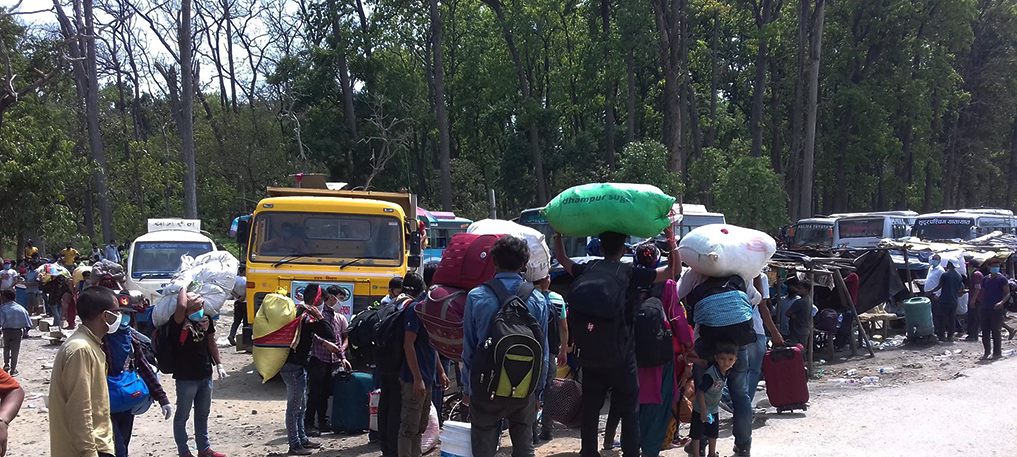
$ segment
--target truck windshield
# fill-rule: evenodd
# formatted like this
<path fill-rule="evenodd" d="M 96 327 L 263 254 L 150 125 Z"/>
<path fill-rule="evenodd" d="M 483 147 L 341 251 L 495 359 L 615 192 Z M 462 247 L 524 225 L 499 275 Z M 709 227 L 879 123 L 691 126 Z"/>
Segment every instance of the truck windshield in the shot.
<path fill-rule="evenodd" d="M 287 264 L 320 264 L 341 265 L 353 259 L 361 259 L 356 265 L 363 266 L 398 266 L 402 264 L 405 251 L 402 224 L 397 217 L 353 214 L 292 212 L 271 211 L 256 214 L 249 258 L 253 262 L 278 262 L 285 259 Z"/>
<path fill-rule="evenodd" d="M 867 219 L 861 219 L 841 220 L 837 221 L 840 238 L 883 238 L 884 220 L 881 218 L 871 218 Z"/>
<path fill-rule="evenodd" d="M 139 242 L 135 244 L 134 249 L 130 257 L 132 278 L 139 279 L 152 277 L 157 278 L 170 278 L 179 267 L 181 263 L 181 256 L 186 255 L 194 257 L 212 251 L 212 244 L 205 242 Z"/>
<path fill-rule="evenodd" d="M 832 234 L 832 224 L 819 224 L 801 223 L 796 226 L 792 241 L 793 246 L 812 246 L 831 247 L 833 239 Z"/>
<path fill-rule="evenodd" d="M 969 218 L 945 218 L 938 217 L 934 218 L 918 219 L 915 224 L 913 236 L 923 240 L 944 240 L 959 239 L 966 240 L 972 237 L 971 229 L 974 223 L 973 219 Z"/>

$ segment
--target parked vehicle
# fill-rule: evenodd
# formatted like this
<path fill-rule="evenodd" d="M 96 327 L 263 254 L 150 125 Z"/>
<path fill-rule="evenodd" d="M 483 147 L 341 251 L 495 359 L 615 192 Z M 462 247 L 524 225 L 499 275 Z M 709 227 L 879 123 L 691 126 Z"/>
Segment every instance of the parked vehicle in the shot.
<path fill-rule="evenodd" d="M 1012 211 L 1003 209 L 980 208 L 975 209 L 945 210 L 935 213 L 921 215 L 917 218 L 911 234 L 915 238 L 928 241 L 935 240 L 970 240 L 997 231 L 1007 234 L 1017 234 L 1017 220 L 1014 216 Z"/>
<path fill-rule="evenodd" d="M 813 249 L 822 250 L 831 250 L 834 246 L 834 230 L 836 218 L 828 216 L 822 216 L 818 217 L 801 219 L 789 229 L 788 234 L 790 238 L 789 248 L 792 250 Z"/>
<path fill-rule="evenodd" d="M 193 257 L 218 249 L 213 240 L 201 233 L 201 221 L 189 219 L 148 219 L 148 233 L 138 237 L 132 242 L 126 264 L 127 271 L 126 286 L 129 290 L 140 291 L 153 305 L 162 294 L 162 290 L 167 284 L 181 264 L 181 256 L 186 255 Z"/>
<path fill-rule="evenodd" d="M 416 212 L 418 220 L 424 223 L 427 231 L 427 243 L 422 255 L 424 263 L 431 261 L 440 261 L 442 254 L 453 235 L 465 232 L 473 221 L 459 217 L 451 212 L 430 211 L 418 207 Z"/>
<path fill-rule="evenodd" d="M 909 236 L 919 213 L 911 211 L 889 211 L 885 212 L 862 213 L 838 218 L 834 222 L 833 246 L 837 248 L 851 248 L 856 249 L 875 248 L 882 239 L 899 239 Z"/>

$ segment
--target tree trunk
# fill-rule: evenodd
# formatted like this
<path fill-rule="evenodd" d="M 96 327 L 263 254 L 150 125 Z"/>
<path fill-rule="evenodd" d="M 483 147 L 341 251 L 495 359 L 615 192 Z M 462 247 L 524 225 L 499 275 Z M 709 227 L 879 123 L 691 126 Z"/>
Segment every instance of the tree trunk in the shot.
<path fill-rule="evenodd" d="M 522 96 L 525 101 L 532 100 L 530 87 L 526 73 L 526 69 L 516 46 L 513 35 L 507 22 L 499 0 L 484 0 L 484 3 L 491 7 L 495 12 L 502 29 L 504 38 L 511 56 L 515 64 Z M 540 147 L 540 139 L 537 120 L 533 118 L 528 130 L 529 141 L 534 163 L 534 172 L 536 181 L 538 205 L 544 205 L 548 200 L 548 195 L 542 160 L 542 153 Z"/>
<path fill-rule="evenodd" d="M 759 39 L 758 49 L 755 66 L 755 76 L 753 86 L 753 94 L 750 118 L 751 144 L 750 153 L 752 157 L 761 157 L 763 153 L 762 149 L 763 133 L 762 120 L 764 104 L 764 95 L 766 88 L 766 73 L 768 45 L 768 41 L 764 36 Z"/>
<path fill-rule="evenodd" d="M 1017 197 L 1017 118 L 1015 118 L 1011 128 L 1010 148 L 1007 183 L 1006 199 L 1004 207 L 1013 207 L 1015 197 Z"/>
<path fill-rule="evenodd" d="M 453 205 L 452 184 L 450 159 L 450 134 L 445 95 L 443 54 L 442 43 L 442 20 L 440 14 L 438 0 L 428 0 L 430 9 L 433 61 L 431 68 L 433 75 L 435 99 L 435 109 L 436 121 L 439 133 L 439 145 L 442 201 L 443 211 L 453 211 Z"/>
<path fill-rule="evenodd" d="M 635 81 L 636 77 L 635 72 L 634 49 L 630 48 L 626 56 L 627 76 L 627 104 L 626 133 L 626 142 L 631 143 L 635 141 L 636 121 L 636 85 Z"/>
<path fill-rule="evenodd" d="M 100 217 L 100 221 L 103 238 L 107 241 L 115 239 L 112 214 L 109 202 L 109 196 L 106 172 L 107 168 L 103 142 L 100 128 L 99 89 L 97 76 L 95 35 L 94 28 L 94 17 L 92 0 L 83 0 L 84 29 L 77 29 L 85 35 L 86 45 L 85 73 L 87 77 L 85 106 L 90 149 L 92 153 L 92 159 L 97 163 L 97 169 L 94 177 L 96 196 Z"/>
<path fill-rule="evenodd" d="M 332 35 L 337 59 L 340 87 L 343 94 L 343 109 L 344 115 L 353 143 L 356 144 L 359 140 L 359 134 L 355 115 L 354 96 L 347 56 L 347 46 L 346 41 L 342 35 L 342 27 L 340 12 L 337 7 L 335 0 L 327 0 L 327 6 L 332 16 Z"/>
<path fill-rule="evenodd" d="M 800 217 L 807 217 L 812 215 L 811 206 L 813 190 L 815 148 L 818 99 L 818 88 L 822 38 L 825 15 L 825 0 L 817 0 L 816 6 L 812 19 L 810 43 L 810 61 L 808 106 L 806 122 L 806 138 L 804 148 L 802 174 L 802 187 L 800 213 Z"/>
<path fill-rule="evenodd" d="M 684 0 L 652 0 L 657 29 L 662 72 L 664 76 L 663 109 L 663 141 L 669 152 L 669 172 L 682 175 L 685 168 L 685 158 L 683 126 L 681 103 L 681 51 L 679 17 L 684 7 Z"/>
<path fill-rule="evenodd" d="M 233 42 L 232 13 L 229 2 L 225 0 L 223 2 L 224 16 L 224 20 L 226 24 L 226 37 L 227 55 L 229 68 L 230 80 L 231 100 L 232 108 L 235 114 L 239 114 L 237 98 L 237 80 L 234 59 L 234 46 Z M 248 100 L 250 104 L 254 100 Z"/>
<path fill-rule="evenodd" d="M 805 217 L 802 213 L 803 205 L 802 201 L 803 193 L 802 183 L 804 179 L 802 172 L 803 166 L 803 153 L 802 149 L 804 130 L 802 126 L 805 108 L 804 95 L 804 89 L 806 85 L 805 63 L 808 52 L 808 31 L 810 27 L 810 20 L 811 0 L 800 0 L 798 11 L 798 41 L 794 88 L 794 99 L 790 119 L 791 148 L 789 164 L 785 180 L 789 185 L 789 194 L 791 198 L 791 220 L 798 220 Z"/>
<path fill-rule="evenodd" d="M 713 22 L 713 27 L 711 45 L 711 84 L 710 107 L 710 127 L 707 133 L 706 144 L 707 147 L 716 147 L 717 121 L 717 111 L 718 71 L 719 27 L 719 13 L 714 11 Z"/>
<path fill-rule="evenodd" d="M 605 103 L 605 128 L 604 132 L 605 158 L 608 168 L 612 171 L 616 171 L 615 137 L 615 109 L 616 83 L 612 75 L 610 55 L 611 46 L 610 33 L 610 12 L 611 0 L 600 0 L 601 35 L 603 56 L 603 69 L 605 77 L 603 82 Z"/>
<path fill-rule="evenodd" d="M 181 153 L 187 168 L 184 183 L 184 200 L 185 218 L 198 219 L 197 204 L 197 193 L 194 132 L 193 123 L 193 106 L 195 94 L 194 79 L 192 60 L 191 12 L 192 0 L 182 0 L 181 4 L 180 23 L 178 34 L 181 84 L 180 93 L 180 106 L 181 110 L 178 127 L 181 144 Z"/>

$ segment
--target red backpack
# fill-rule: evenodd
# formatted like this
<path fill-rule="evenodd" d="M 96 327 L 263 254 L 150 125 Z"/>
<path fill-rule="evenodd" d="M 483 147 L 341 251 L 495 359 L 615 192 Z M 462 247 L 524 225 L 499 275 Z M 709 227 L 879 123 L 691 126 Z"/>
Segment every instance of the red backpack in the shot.
<path fill-rule="evenodd" d="M 415 308 L 419 318 L 427 331 L 431 345 L 443 356 L 452 360 L 461 361 L 464 334 L 463 320 L 468 291 L 448 286 L 439 286 L 427 292 L 426 298 L 415 304 Z"/>
<path fill-rule="evenodd" d="M 470 290 L 493 278 L 495 273 L 495 266 L 490 251 L 494 243 L 504 235 L 480 235 L 465 233 L 458 233 L 453 236 L 443 253 L 442 258 L 434 275 L 433 280 L 435 284 Z"/>

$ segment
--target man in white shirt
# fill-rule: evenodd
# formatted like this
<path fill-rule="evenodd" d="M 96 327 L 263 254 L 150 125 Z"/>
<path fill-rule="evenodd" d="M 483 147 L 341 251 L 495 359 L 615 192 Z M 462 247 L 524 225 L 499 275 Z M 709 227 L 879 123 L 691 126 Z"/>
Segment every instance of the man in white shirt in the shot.
<path fill-rule="evenodd" d="M 0 290 L 13 290 L 19 276 L 18 272 L 12 268 L 10 261 L 5 261 L 2 270 L 0 270 Z"/>

